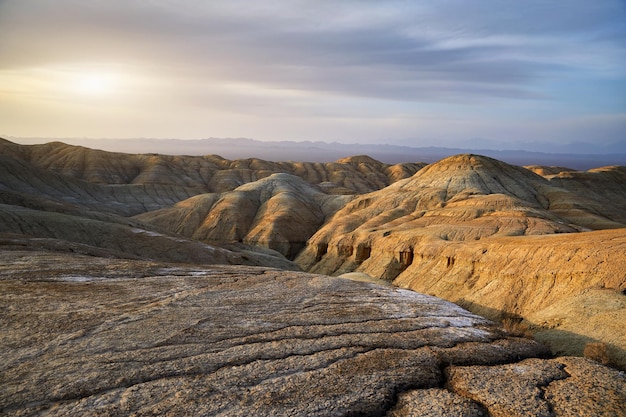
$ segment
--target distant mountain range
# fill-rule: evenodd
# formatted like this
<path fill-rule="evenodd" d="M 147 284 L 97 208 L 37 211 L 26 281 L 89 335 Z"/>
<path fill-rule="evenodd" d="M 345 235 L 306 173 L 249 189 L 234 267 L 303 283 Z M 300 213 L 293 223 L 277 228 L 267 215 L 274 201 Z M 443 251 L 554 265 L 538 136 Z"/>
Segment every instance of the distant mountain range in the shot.
<path fill-rule="evenodd" d="M 228 159 L 256 158 L 275 161 L 330 162 L 349 156 L 360 155 L 368 155 L 375 159 L 388 164 L 394 164 L 404 162 L 422 162 L 431 163 L 452 155 L 467 153 L 473 153 L 488 156 L 514 165 L 528 165 L 563 166 L 580 170 L 586 170 L 594 167 L 614 165 L 626 165 L 626 153 L 610 152 L 602 154 L 573 152 L 569 153 L 557 153 L 537 151 L 480 149 L 472 148 L 419 147 L 380 144 L 352 144 L 303 141 L 263 141 L 241 138 L 211 138 L 195 140 L 139 138 L 124 139 L 55 138 L 8 138 L 12 141 L 24 144 L 34 144 L 59 140 L 65 143 L 116 152 L 133 153 L 155 153 L 173 155 L 199 155 L 216 154 Z"/>

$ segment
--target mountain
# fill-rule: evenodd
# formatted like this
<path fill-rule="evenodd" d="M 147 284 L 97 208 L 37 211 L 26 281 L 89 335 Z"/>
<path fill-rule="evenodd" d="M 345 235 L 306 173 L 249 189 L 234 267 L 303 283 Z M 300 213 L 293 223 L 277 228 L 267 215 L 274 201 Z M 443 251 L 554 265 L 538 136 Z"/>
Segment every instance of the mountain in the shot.
<path fill-rule="evenodd" d="M 430 164 L 408 163 L 389 165 L 364 155 L 343 158 L 331 163 L 271 162 L 260 159 L 228 160 L 218 156 L 179 156 L 112 153 L 58 143 L 24 146 L 0 140 L 0 356 L 0 414 L 7 415 L 175 414 L 180 415 L 420 415 L 427 409 L 433 415 L 517 416 L 562 414 L 623 415 L 626 396 L 623 373 L 588 359 L 562 355 L 584 355 L 617 368 L 626 368 L 626 232 L 626 167 L 607 166 L 586 171 L 540 165 L 524 168 L 482 155 L 460 154 Z M 481 316 L 504 321 L 504 327 Z M 548 347 L 560 357 L 548 358 Z M 529 332 L 546 345 L 526 337 Z"/>
<path fill-rule="evenodd" d="M 242 159 L 257 158 L 274 161 L 306 161 L 329 162 L 351 155 L 368 155 L 387 164 L 394 164 L 415 161 L 422 161 L 431 163 L 456 154 L 471 153 L 484 155 L 516 165 L 526 165 L 535 164 L 547 166 L 559 165 L 581 170 L 610 165 L 626 165 L 626 152 L 623 143 L 616 143 L 609 146 L 601 147 L 594 143 L 586 144 L 571 144 L 546 148 L 545 143 L 520 143 L 517 149 L 500 149 L 501 143 L 473 139 L 456 148 L 420 146 L 418 141 L 407 140 L 404 145 L 314 142 L 308 141 L 261 141 L 243 138 L 229 138 L 225 139 L 213 138 L 193 140 L 136 138 L 124 139 L 63 138 L 65 143 L 87 147 L 134 154 L 151 153 L 174 155 L 196 155 L 217 154 L 230 159 Z M 59 139 L 27 138 L 15 138 L 21 143 L 35 144 L 54 141 Z M 520 149 L 533 149 L 533 152 Z"/>
<path fill-rule="evenodd" d="M 550 180 L 523 168 L 510 165 L 484 156 L 459 155 L 447 158 L 424 168 L 409 179 L 400 181 L 382 190 L 357 197 L 340 210 L 308 241 L 307 246 L 296 259 L 301 268 L 310 272 L 339 275 L 349 272 L 358 272 L 392 281 L 396 285 L 435 295 L 455 302 L 473 311 L 495 319 L 527 320 L 527 324 L 548 338 L 559 335 L 558 350 L 580 354 L 586 341 L 602 340 L 609 344 L 622 365 L 626 364 L 626 334 L 618 327 L 626 318 L 626 305 L 621 294 L 626 288 L 626 238 L 626 205 L 622 204 L 626 191 L 620 167 L 606 168 L 573 176 L 579 179 L 565 186 L 560 175 Z M 604 308 L 594 310 L 605 320 L 600 327 L 596 320 L 588 320 L 585 297 L 590 291 L 607 302 Z M 586 192 L 584 177 L 597 179 Z M 549 310 L 556 304 L 568 305 L 567 311 Z M 570 308 L 576 298 L 581 309 Z M 604 198 L 596 198 L 604 189 L 608 191 Z"/>
<path fill-rule="evenodd" d="M 380 189 L 400 179 L 408 178 L 425 165 L 424 163 L 400 163 L 393 165 L 384 164 L 367 156 L 346 157 L 332 163 L 294 162 L 274 162 L 253 158 L 230 161 L 216 155 L 192 156 L 177 156 L 153 154 L 135 154 L 113 153 L 55 142 L 39 145 L 24 146 L 0 139 L 0 154 L 29 163 L 41 169 L 99 184 L 176 188 L 185 191 L 188 196 L 202 193 L 230 191 L 245 183 L 264 178 L 275 173 L 287 173 L 298 176 L 310 183 L 320 185 L 327 193 L 344 194 L 363 193 Z"/>
<path fill-rule="evenodd" d="M 155 225 L 161 229 L 197 240 L 213 244 L 237 242 L 274 249 L 288 258 L 293 259 L 305 245 L 307 241 L 327 219 L 353 197 L 325 194 L 300 178 L 289 174 L 272 174 L 271 176 L 240 186 L 229 192 L 198 195 L 178 203 L 172 207 L 137 215 L 136 219 Z"/>
<path fill-rule="evenodd" d="M 343 158 L 335 163 L 281 163 L 254 159 L 229 161 L 217 156 L 192 157 L 159 155 L 136 155 L 112 153 L 59 143 L 25 146 L 0 139 L 0 203 L 4 203 L 0 212 L 0 232 L 54 240 L 48 244 L 58 248 L 69 244 L 82 245 L 80 250 L 96 253 L 105 250 L 121 255 L 198 262 L 217 262 L 274 265 L 290 269 L 295 268 L 278 253 L 292 258 L 339 203 L 350 199 L 340 195 L 359 193 L 382 188 L 391 182 L 408 177 L 425 164 L 405 164 L 387 165 L 364 156 Z M 164 213 L 178 212 L 181 207 L 194 207 L 200 211 L 212 197 L 202 194 L 216 189 L 214 196 L 241 188 L 219 202 L 217 208 L 224 209 L 217 219 L 221 229 L 208 233 L 210 222 L 196 225 L 189 223 L 175 227 Z M 270 202 L 260 201 L 269 191 L 246 190 L 244 184 L 260 180 L 260 184 L 275 184 L 275 180 L 261 180 L 283 172 L 292 173 L 290 182 L 299 182 L 290 193 L 279 192 Z M 243 206 L 230 206 L 237 202 L 244 203 L 247 197 L 239 199 L 235 195 L 251 197 L 249 220 L 242 218 Z M 249 224 L 258 214 L 260 220 L 264 212 L 274 213 L 273 221 Z M 208 251 L 198 240 L 214 244 L 227 244 L 228 248 Z M 146 218 L 161 226 L 156 227 L 131 216 L 153 211 Z M 285 216 L 280 206 L 288 195 L 292 196 L 287 207 L 291 213 Z M 183 237 L 192 238 L 185 250 L 172 248 L 187 240 Z M 300 227 L 290 226 L 290 219 L 300 219 Z M 251 243 L 256 247 L 232 245 L 239 242 Z M 258 250 L 258 247 L 275 248 L 280 252 Z M 148 235 L 154 237 L 149 244 L 142 240 Z M 300 208 L 311 209 L 303 218 Z M 243 253 L 225 255 L 227 249 Z"/>
<path fill-rule="evenodd" d="M 164 235 L 147 223 L 132 219 L 132 215 L 169 206 L 193 194 L 189 189 L 161 184 L 147 185 L 116 185 L 94 184 L 83 180 L 42 169 L 22 160 L 0 154 L 0 243 L 4 248 L 16 247 L 44 248 L 53 250 L 138 259 L 158 259 L 176 262 L 271 265 L 288 269 L 297 268 L 277 253 L 272 254 L 252 253 L 246 250 L 235 252 L 178 236 Z"/>
<path fill-rule="evenodd" d="M 459 154 L 428 165 L 413 163 L 389 165 L 363 155 L 343 158 L 331 163 L 270 162 L 259 159 L 227 160 L 218 156 L 179 156 L 113 153 L 56 143 L 26 146 L 0 140 L 0 245 L 6 250 L 43 250 L 127 259 L 202 264 L 241 264 L 304 270 L 313 273 L 379 279 L 453 301 L 481 315 L 527 327 L 555 351 L 580 355 L 587 343 L 604 343 L 613 364 L 626 368 L 626 334 L 619 326 L 625 319 L 626 264 L 624 234 L 626 227 L 626 167 L 608 166 L 582 171 L 556 166 L 537 165 L 526 168 L 481 155 Z"/>
<path fill-rule="evenodd" d="M 308 253 L 302 257 L 302 264 L 307 270 L 319 255 L 317 247 L 323 252 L 327 246 L 337 253 L 342 251 L 357 252 L 359 247 L 368 247 L 372 241 L 401 241 L 407 248 L 425 238 L 449 241 L 469 241 L 494 236 L 509 236 L 556 233 L 568 233 L 592 229 L 618 228 L 626 226 L 626 211 L 620 200 L 599 202 L 583 194 L 553 185 L 550 181 L 524 168 L 514 166 L 483 156 L 465 154 L 451 157 L 425 167 L 409 179 L 399 181 L 382 190 L 360 196 L 349 203 L 309 241 Z M 626 194 L 618 178 L 615 182 L 615 194 Z M 327 272 L 335 272 L 332 267 L 324 262 L 318 267 Z M 392 280 L 395 276 L 390 271 L 385 277 Z"/>

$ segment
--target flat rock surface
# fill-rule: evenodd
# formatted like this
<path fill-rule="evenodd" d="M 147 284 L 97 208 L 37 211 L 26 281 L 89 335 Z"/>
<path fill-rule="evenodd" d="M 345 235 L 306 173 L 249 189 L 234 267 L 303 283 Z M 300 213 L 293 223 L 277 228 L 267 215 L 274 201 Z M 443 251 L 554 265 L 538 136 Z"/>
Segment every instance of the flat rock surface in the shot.
<path fill-rule="evenodd" d="M 0 412 L 5 415 L 199 415 L 250 416 L 309 415 L 331 416 L 348 415 L 381 416 L 393 410 L 394 416 L 403 416 L 429 402 L 443 412 L 461 407 L 477 413 L 490 411 L 512 395 L 510 391 L 492 394 L 495 402 L 456 386 L 475 377 L 459 375 L 470 370 L 498 370 L 499 365 L 546 353 L 543 347 L 528 339 L 511 338 L 492 323 L 443 300 L 409 291 L 339 278 L 270 269 L 239 266 L 185 266 L 39 252 L 2 251 L 0 255 Z M 600 394 L 613 387 L 613 396 L 604 396 L 617 411 L 624 392 L 618 389 L 624 375 L 589 361 L 579 367 L 575 385 L 563 384 L 550 391 L 550 398 L 566 404 L 574 398 Z M 567 372 L 550 361 L 527 362 L 530 374 L 548 371 L 567 381 Z M 415 390 L 428 394 L 413 400 Z M 595 388 L 583 392 L 582 382 Z"/>

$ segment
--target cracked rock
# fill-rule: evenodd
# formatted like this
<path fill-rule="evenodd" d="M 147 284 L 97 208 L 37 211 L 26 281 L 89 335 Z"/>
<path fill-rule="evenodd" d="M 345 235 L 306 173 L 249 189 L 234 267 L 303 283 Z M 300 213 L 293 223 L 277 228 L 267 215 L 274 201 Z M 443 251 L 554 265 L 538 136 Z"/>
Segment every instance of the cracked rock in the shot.
<path fill-rule="evenodd" d="M 444 389 L 436 388 L 430 389 L 409 391 L 400 395 L 397 405 L 392 411 L 387 414 L 388 417 L 443 417 L 447 416 L 468 417 L 487 417 L 488 415 L 482 407 L 476 403 L 468 399 Z"/>
<path fill-rule="evenodd" d="M 10 416 L 149 416 L 159 415 L 264 416 L 335 416 L 486 415 L 548 415 L 553 410 L 575 406 L 596 416 L 593 402 L 584 398 L 603 395 L 598 404 L 606 410 L 623 410 L 623 375 L 588 361 L 527 359 L 545 354 L 545 348 L 534 341 L 509 337 L 494 323 L 438 298 L 392 287 L 319 275 L 250 266 L 204 266 L 102 258 L 46 252 L 1 250 L 0 256 L 0 414 Z"/>
<path fill-rule="evenodd" d="M 552 404 L 555 415 L 568 417 L 590 415 L 599 417 L 620 416 L 626 416 L 626 375 L 613 369 L 599 366 L 596 362 L 583 358 L 569 357 L 557 358 L 557 361 L 565 366 L 564 370 L 571 376 L 567 379 L 554 381 L 545 389 L 545 398 Z"/>
<path fill-rule="evenodd" d="M 446 387 L 453 392 L 482 405 L 492 417 L 553 416 L 626 416 L 626 394 L 624 373 L 606 367 L 584 358 L 563 357 L 551 360 L 527 359 L 518 363 L 490 366 L 452 366 L 446 370 L 447 378 Z"/>

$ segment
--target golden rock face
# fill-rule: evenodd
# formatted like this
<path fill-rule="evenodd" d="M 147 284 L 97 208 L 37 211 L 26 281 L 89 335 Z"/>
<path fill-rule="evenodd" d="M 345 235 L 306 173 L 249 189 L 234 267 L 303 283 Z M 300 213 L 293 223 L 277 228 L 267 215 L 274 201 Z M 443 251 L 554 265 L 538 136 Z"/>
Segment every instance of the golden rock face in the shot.
<path fill-rule="evenodd" d="M 455 302 L 473 311 L 494 319 L 512 316 L 526 320 L 540 338 L 554 346 L 555 351 L 581 355 L 585 343 L 600 341 L 608 344 L 616 363 L 626 367 L 626 333 L 618 328 L 626 319 L 624 303 L 608 303 L 626 289 L 626 184 L 623 167 L 609 167 L 584 173 L 565 172 L 556 176 L 541 177 L 528 170 L 476 155 L 458 155 L 427 166 L 412 177 L 351 201 L 314 235 L 295 261 L 304 269 L 315 273 L 340 274 L 354 271 L 391 281 L 396 285 L 435 295 Z M 607 307 L 590 320 L 583 302 L 583 294 L 596 289 L 607 289 L 595 295 L 605 298 Z M 367 248 L 367 257 L 352 254 L 363 247 Z M 579 300 L 578 308 L 573 307 L 575 300 Z"/>

